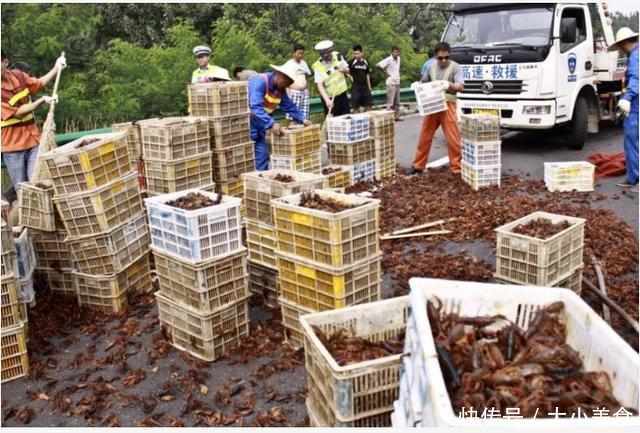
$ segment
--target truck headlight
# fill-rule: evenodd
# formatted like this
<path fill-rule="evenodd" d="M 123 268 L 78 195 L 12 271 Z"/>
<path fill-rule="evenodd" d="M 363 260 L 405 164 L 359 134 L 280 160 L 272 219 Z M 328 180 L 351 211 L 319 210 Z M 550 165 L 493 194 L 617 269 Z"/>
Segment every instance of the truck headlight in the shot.
<path fill-rule="evenodd" d="M 528 115 L 541 115 L 550 114 L 551 112 L 551 106 L 549 105 L 526 105 L 524 106 L 523 107 L 523 114 Z"/>

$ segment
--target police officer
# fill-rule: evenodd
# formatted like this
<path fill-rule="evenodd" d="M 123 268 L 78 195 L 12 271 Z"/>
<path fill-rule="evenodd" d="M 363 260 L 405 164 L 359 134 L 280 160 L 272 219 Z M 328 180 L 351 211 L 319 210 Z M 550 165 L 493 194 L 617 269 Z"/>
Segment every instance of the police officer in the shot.
<path fill-rule="evenodd" d="M 324 40 L 314 45 L 321 57 L 311 66 L 314 72 L 314 80 L 317 86 L 322 99 L 325 114 L 331 112 L 332 115 L 337 116 L 350 113 L 349 99 L 347 93 L 348 87 L 346 77 L 349 73 L 349 66 L 344 57 L 337 52 L 333 50 L 334 46 L 333 42 L 329 40 Z"/>
<path fill-rule="evenodd" d="M 198 66 L 199 67 L 192 72 L 192 83 L 199 83 L 223 80 L 230 80 L 229 72 L 224 68 L 215 65 L 209 64 L 209 57 L 211 53 L 211 49 L 207 46 L 201 45 L 202 46 L 197 46 L 193 49 L 193 53 L 196 59 Z"/>

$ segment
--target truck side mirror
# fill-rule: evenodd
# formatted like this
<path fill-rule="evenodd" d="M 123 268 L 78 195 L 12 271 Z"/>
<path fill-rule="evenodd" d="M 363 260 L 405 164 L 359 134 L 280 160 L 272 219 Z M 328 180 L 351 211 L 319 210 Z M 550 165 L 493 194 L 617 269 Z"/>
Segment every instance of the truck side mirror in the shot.
<path fill-rule="evenodd" d="M 565 17 L 561 19 L 560 28 L 560 39 L 561 43 L 572 44 L 576 42 L 577 38 L 577 19 L 574 17 Z"/>

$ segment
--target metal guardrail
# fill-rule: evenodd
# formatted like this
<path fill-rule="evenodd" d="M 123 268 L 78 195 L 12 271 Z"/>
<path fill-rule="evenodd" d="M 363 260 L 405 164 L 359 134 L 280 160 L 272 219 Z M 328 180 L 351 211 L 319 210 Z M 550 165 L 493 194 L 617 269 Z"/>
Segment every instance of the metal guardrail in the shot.
<path fill-rule="evenodd" d="M 55 134 L 56 144 L 59 146 L 91 134 L 109 133 L 113 130 L 110 128 L 101 128 L 92 130 L 73 132 L 74 133 Z M 376 90 L 372 92 L 373 105 L 383 105 L 386 101 L 386 90 Z M 411 88 L 402 88 L 400 91 L 400 98 L 401 102 L 410 102 L 415 101 L 415 94 Z M 319 97 L 310 98 L 310 113 L 323 113 L 323 106 Z M 283 116 L 277 112 L 276 117 L 277 119 Z"/>

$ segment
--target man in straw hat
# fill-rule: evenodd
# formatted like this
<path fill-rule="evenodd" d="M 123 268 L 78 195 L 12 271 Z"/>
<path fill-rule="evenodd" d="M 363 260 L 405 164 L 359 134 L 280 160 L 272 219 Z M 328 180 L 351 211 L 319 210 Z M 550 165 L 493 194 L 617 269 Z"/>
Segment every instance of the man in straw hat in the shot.
<path fill-rule="evenodd" d="M 192 84 L 199 83 L 217 81 L 229 81 L 230 79 L 229 73 L 226 69 L 209 63 L 209 58 L 212 50 L 207 46 L 202 45 L 194 47 L 193 52 L 194 56 L 199 67 L 192 72 Z"/>
<path fill-rule="evenodd" d="M 248 85 L 250 112 L 251 139 L 255 142 L 255 153 L 256 169 L 260 171 L 269 169 L 269 150 L 266 140 L 266 131 L 270 129 L 276 134 L 282 133 L 280 124 L 275 122 L 272 117 L 273 112 L 278 108 L 298 123 L 309 125 L 310 121 L 305 119 L 303 112 L 295 105 L 286 93 L 286 89 L 296 80 L 296 70 L 287 65 L 280 66 L 270 65 L 273 71 L 256 75 L 249 79 Z"/>
<path fill-rule="evenodd" d="M 347 94 L 348 88 L 346 77 L 349 73 L 349 66 L 344 57 L 337 52 L 333 50 L 334 46 L 333 42 L 329 40 L 323 40 L 315 45 L 315 49 L 320 54 L 320 58 L 311 66 L 314 72 L 314 80 L 318 88 L 324 108 L 325 114 L 331 113 L 332 115 L 337 116 L 350 113 L 349 99 Z"/>
<path fill-rule="evenodd" d="M 634 32 L 629 27 L 624 27 L 618 30 L 615 43 L 608 49 L 612 50 L 617 49 L 628 56 L 627 68 L 625 78 L 625 91 L 618 103 L 618 108 L 627 117 L 624 121 L 624 148 L 626 164 L 627 178 L 625 182 L 617 185 L 627 188 L 638 184 L 638 145 L 639 135 L 638 130 L 639 108 L 638 81 L 638 33 Z"/>

